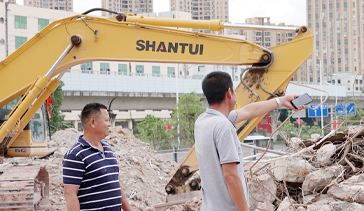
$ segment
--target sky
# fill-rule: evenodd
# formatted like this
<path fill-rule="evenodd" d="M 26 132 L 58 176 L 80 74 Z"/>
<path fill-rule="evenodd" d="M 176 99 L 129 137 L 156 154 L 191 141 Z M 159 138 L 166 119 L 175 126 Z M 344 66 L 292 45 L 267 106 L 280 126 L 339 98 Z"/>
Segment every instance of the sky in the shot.
<path fill-rule="evenodd" d="M 276 24 L 280 23 L 284 23 L 288 25 L 298 25 L 296 26 L 306 25 L 306 0 L 229 0 L 230 21 L 233 23 L 245 23 L 245 18 L 258 17 L 271 17 L 270 22 Z M 89 9 L 94 8 L 101 7 L 101 0 L 73 0 L 74 4 L 74 12 L 82 13 Z M 154 0 L 154 12 L 160 12 L 169 11 L 170 8 L 169 3 L 170 0 Z M 19 4 L 23 4 L 23 0 L 15 0 Z"/>

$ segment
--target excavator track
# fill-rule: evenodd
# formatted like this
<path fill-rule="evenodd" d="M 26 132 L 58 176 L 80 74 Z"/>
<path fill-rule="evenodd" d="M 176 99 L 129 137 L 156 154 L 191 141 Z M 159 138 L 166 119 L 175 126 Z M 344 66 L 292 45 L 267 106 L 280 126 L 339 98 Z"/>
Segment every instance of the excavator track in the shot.
<path fill-rule="evenodd" d="M 43 168 L 39 166 L 14 166 L 4 170 L 4 171 L 0 177 L 0 210 L 6 211 L 11 210 L 35 210 L 39 211 L 48 209 L 49 193 L 49 179 L 48 172 Z"/>

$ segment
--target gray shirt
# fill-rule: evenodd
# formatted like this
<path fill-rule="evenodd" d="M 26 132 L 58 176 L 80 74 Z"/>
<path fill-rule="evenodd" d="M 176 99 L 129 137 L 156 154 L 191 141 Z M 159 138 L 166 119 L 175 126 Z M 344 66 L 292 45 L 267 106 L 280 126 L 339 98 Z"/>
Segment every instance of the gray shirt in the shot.
<path fill-rule="evenodd" d="M 228 119 L 220 112 L 216 110 L 208 108 L 205 113 L 201 114 L 195 123 L 195 128 L 194 132 L 195 136 L 195 147 L 200 173 L 202 184 L 202 193 L 203 211 L 223 211 L 238 210 L 229 193 L 223 174 L 221 164 L 230 163 L 237 163 L 237 170 L 243 186 L 246 200 L 249 206 L 249 196 L 247 183 L 243 168 L 242 155 L 242 151 L 235 127 L 235 121 L 237 117 L 237 113 L 235 110 L 230 113 Z"/>

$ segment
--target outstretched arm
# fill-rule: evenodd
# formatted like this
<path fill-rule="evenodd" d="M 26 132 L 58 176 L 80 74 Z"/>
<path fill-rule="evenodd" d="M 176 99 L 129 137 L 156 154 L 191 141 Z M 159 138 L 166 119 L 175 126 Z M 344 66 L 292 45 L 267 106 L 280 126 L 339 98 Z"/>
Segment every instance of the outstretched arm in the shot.
<path fill-rule="evenodd" d="M 235 121 L 235 123 L 237 123 L 245 120 L 252 119 L 265 114 L 272 110 L 276 109 L 279 107 L 276 100 L 274 99 L 270 99 L 270 100 L 252 103 L 249 104 L 241 108 L 237 109 L 237 117 Z M 297 109 L 294 108 L 290 101 L 294 100 L 293 99 L 298 97 L 300 95 L 295 95 L 291 94 L 293 95 L 287 95 L 282 97 L 278 97 L 279 100 L 281 104 L 281 106 L 297 111 L 303 109 L 303 106 L 301 106 Z"/>

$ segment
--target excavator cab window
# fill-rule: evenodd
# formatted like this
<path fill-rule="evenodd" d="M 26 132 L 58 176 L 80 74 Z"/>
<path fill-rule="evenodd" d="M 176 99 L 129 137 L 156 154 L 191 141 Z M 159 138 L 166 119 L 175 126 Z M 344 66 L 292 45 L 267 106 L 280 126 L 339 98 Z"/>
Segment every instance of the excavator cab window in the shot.
<path fill-rule="evenodd" d="M 46 130 L 45 117 L 45 113 L 44 104 L 36 113 L 33 117 L 30 123 L 30 128 L 32 132 L 32 138 L 34 142 L 39 143 L 44 142 L 46 138 Z"/>
<path fill-rule="evenodd" d="M 45 110 L 45 106 L 43 105 L 36 113 L 33 117 L 29 124 L 32 132 L 32 138 L 34 142 L 39 143 L 45 142 L 46 136 L 46 127 Z M 19 97 L 8 104 L 0 108 L 0 125 L 4 122 L 8 120 L 8 115 L 17 104 L 21 98 L 22 97 Z"/>
<path fill-rule="evenodd" d="M 16 105 L 21 98 L 22 97 L 19 97 L 8 104 L 4 106 L 1 108 L 0 109 L 0 123 L 1 125 L 4 121 L 8 120 L 8 116 L 9 114 Z"/>

